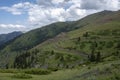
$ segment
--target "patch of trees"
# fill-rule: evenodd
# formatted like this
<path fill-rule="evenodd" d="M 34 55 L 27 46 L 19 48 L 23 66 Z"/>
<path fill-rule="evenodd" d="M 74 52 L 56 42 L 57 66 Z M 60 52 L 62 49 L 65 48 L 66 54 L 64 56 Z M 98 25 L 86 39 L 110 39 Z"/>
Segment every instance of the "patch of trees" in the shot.
<path fill-rule="evenodd" d="M 83 37 L 89 37 L 89 33 L 87 32 L 83 34 Z"/>
<path fill-rule="evenodd" d="M 27 51 L 22 54 L 23 55 L 16 56 L 16 57 L 13 64 L 14 68 L 22 68 L 22 69 L 26 68 L 30 68 L 32 65 L 32 64 L 36 62 L 36 58 L 37 54 L 39 51 L 40 50 L 35 49 L 30 52 Z"/>
<path fill-rule="evenodd" d="M 100 62 L 102 58 L 101 57 L 101 53 L 99 52 L 98 51 L 95 55 L 95 51 L 93 49 L 91 53 L 88 57 L 89 61 L 92 62 Z"/>

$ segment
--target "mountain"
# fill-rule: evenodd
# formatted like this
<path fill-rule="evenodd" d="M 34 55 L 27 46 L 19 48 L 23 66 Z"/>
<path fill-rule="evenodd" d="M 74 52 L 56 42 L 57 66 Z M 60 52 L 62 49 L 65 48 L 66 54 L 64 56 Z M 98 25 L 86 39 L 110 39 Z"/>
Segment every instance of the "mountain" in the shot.
<path fill-rule="evenodd" d="M 0 46 L 1 46 L 7 42 L 12 40 L 21 35 L 22 35 L 22 32 L 18 31 L 19 32 L 16 31 L 11 33 L 5 34 L 0 34 Z"/>
<path fill-rule="evenodd" d="M 119 56 L 120 50 L 120 22 L 120 11 L 114 11 L 116 12 L 109 11 L 105 11 L 97 13 L 88 16 L 80 20 L 76 21 L 72 23 L 72 27 L 75 27 L 75 29 L 67 32 L 63 32 L 53 38 L 47 40 L 41 43 L 35 47 L 30 50 L 29 51 L 29 52 L 33 52 L 33 54 L 37 53 L 37 57 L 34 58 L 40 59 L 33 63 L 39 67 L 45 66 L 46 64 L 50 64 L 46 66 L 49 68 L 50 67 L 55 67 L 60 68 L 62 67 L 58 65 L 64 65 L 63 68 L 69 68 L 84 64 L 88 64 L 90 60 L 90 62 L 95 62 L 97 57 L 99 62 L 99 57 L 101 57 L 101 59 L 103 62 L 108 61 L 115 61 L 120 59 L 120 54 Z M 28 58 L 29 58 L 29 56 L 25 57 Z M 51 56 L 52 56 L 52 58 L 48 57 Z M 43 62 L 42 60 L 44 60 L 44 64 Z M 31 54 L 32 56 L 32 53 Z"/>
<path fill-rule="evenodd" d="M 59 22 L 48 25 L 38 29 L 32 30 L 20 36 L 12 41 L 7 45 L 4 46 L 0 51 L 0 61 L 1 67 L 5 67 L 6 65 L 13 68 L 13 67 L 18 68 L 31 68 L 35 67 L 40 68 L 72 68 L 76 66 L 78 66 L 82 64 L 85 64 L 89 61 L 88 56 L 93 63 L 95 59 L 91 60 L 91 55 L 95 57 L 97 55 L 101 55 L 102 59 L 105 60 L 114 60 L 119 59 L 119 48 L 120 42 L 119 44 L 120 39 L 119 34 L 120 36 L 120 11 L 103 11 L 98 13 L 97 13 L 87 16 L 84 18 L 80 20 L 71 22 Z"/>

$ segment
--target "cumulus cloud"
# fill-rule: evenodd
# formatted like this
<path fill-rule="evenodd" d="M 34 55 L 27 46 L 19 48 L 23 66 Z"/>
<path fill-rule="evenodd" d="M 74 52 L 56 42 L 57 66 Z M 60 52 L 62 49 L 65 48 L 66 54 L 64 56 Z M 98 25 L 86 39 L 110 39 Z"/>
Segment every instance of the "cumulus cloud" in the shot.
<path fill-rule="evenodd" d="M 16 24 L 15 25 L 13 24 L 0 24 L 0 28 L 25 28 L 25 26 Z"/>
<path fill-rule="evenodd" d="M 26 26 L 17 24 L 0 24 L 0 33 L 6 33 L 16 31 L 25 31 L 26 30 Z"/>
<path fill-rule="evenodd" d="M 65 21 L 65 20 L 64 16 L 61 16 L 65 14 L 65 10 L 62 8 L 53 8 L 55 9 L 51 8 L 47 9 L 39 7 L 35 7 L 31 9 L 30 10 L 28 14 L 29 16 L 28 21 L 33 24 L 43 24 L 57 21 Z"/>
<path fill-rule="evenodd" d="M 3 7 L 0 7 L 0 10 L 4 10 L 9 12 L 13 14 L 14 15 L 20 15 L 28 11 L 28 9 L 32 7 L 33 5 L 28 2 L 26 2 L 22 3 L 14 4 L 14 5 L 10 7 L 5 7 L 7 6 Z"/>
<path fill-rule="evenodd" d="M 120 8 L 120 4 L 119 0 L 37 0 L 37 6 L 34 6 L 34 9 L 33 7 L 29 10 L 28 14 L 29 16 L 28 21 L 32 24 L 44 25 L 47 24 L 58 21 L 70 21 L 77 20 L 84 17 L 85 16 L 90 14 L 95 13 L 99 11 L 106 10 L 119 10 Z"/>
<path fill-rule="evenodd" d="M 78 0 L 45 0 L 47 1 L 43 0 L 37 0 L 37 4 L 38 2 L 37 6 L 32 7 L 29 11 L 28 14 L 29 16 L 28 21 L 32 24 L 44 25 L 47 24 L 54 22 L 61 21 L 71 21 L 79 19 L 85 16 L 86 16 L 86 10 L 84 9 L 80 9 L 80 1 Z"/>
<path fill-rule="evenodd" d="M 81 8 L 84 9 L 89 10 L 87 9 L 92 9 L 99 10 L 97 9 L 106 10 L 116 10 L 120 9 L 120 1 L 118 0 L 93 0 L 95 1 L 91 0 L 83 0 L 85 1 L 82 0 Z"/>
<path fill-rule="evenodd" d="M 120 8 L 120 0 L 36 0 L 36 4 L 34 3 L 27 2 L 15 4 L 13 6 L 9 7 L 0 7 L 0 9 L 5 10 L 12 13 L 12 14 L 16 15 L 20 15 L 26 13 L 28 14 L 28 20 L 27 18 L 28 25 L 32 26 L 37 25 L 40 27 L 41 26 L 49 24 L 54 22 L 61 21 L 70 21 L 77 20 L 84 17 L 85 16 L 90 14 L 95 13 L 99 11 L 106 10 L 114 10 L 112 11 L 119 10 Z M 32 28 L 34 28 L 33 26 Z"/>

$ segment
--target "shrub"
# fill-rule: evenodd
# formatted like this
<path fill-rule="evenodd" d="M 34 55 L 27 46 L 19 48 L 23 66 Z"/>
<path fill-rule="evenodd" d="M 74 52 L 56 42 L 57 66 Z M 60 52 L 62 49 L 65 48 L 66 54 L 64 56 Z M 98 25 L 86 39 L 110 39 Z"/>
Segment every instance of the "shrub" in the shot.
<path fill-rule="evenodd" d="M 114 76 L 115 80 L 120 80 L 120 76 L 118 74 L 114 74 Z"/>
<path fill-rule="evenodd" d="M 87 32 L 83 34 L 83 37 L 89 37 L 89 33 Z"/>
<path fill-rule="evenodd" d="M 111 80 L 120 80 L 120 78 L 119 74 L 115 73 L 111 78 Z"/>
<path fill-rule="evenodd" d="M 83 49 L 84 49 L 86 45 L 84 45 L 86 44 L 82 42 L 80 45 L 80 48 Z"/>
<path fill-rule="evenodd" d="M 17 73 L 19 74 L 15 74 L 11 77 L 13 78 L 24 79 L 28 79 L 32 78 L 32 76 L 24 73 Z"/>
<path fill-rule="evenodd" d="M 42 75 L 50 74 L 51 72 L 51 71 L 43 69 L 28 69 L 24 71 L 25 73 L 29 74 Z"/>
<path fill-rule="evenodd" d="M 88 68 L 89 69 L 91 69 L 90 65 Z"/>
<path fill-rule="evenodd" d="M 113 48 L 111 47 L 115 44 L 111 41 L 110 41 L 106 43 L 106 48 Z"/>
<path fill-rule="evenodd" d="M 49 67 L 48 69 L 51 71 L 57 71 L 60 70 L 56 67 Z"/>

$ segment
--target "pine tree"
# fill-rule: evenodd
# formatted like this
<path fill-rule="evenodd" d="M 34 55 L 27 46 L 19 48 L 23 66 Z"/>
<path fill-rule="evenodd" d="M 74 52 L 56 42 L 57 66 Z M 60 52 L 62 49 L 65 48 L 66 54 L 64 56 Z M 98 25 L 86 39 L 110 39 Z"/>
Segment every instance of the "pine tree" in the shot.
<path fill-rule="evenodd" d="M 88 32 L 87 32 L 83 34 L 83 37 L 88 37 L 89 36 Z"/>
<path fill-rule="evenodd" d="M 98 45 L 96 41 L 93 43 L 95 43 L 95 47 L 98 47 Z"/>
<path fill-rule="evenodd" d="M 5 65 L 6 67 L 7 70 L 9 67 L 9 65 L 8 64 Z"/>
<path fill-rule="evenodd" d="M 54 50 L 52 50 L 51 52 L 52 56 L 54 54 Z"/>
<path fill-rule="evenodd" d="M 92 62 L 96 61 L 95 60 L 95 54 L 93 53 L 91 53 L 90 60 Z"/>
<path fill-rule="evenodd" d="M 81 38 L 79 36 L 78 38 L 78 42 L 80 42 Z"/>
<path fill-rule="evenodd" d="M 93 62 L 94 62 L 96 58 L 94 53 L 94 49 L 93 49 L 90 56 L 90 61 Z"/>
<path fill-rule="evenodd" d="M 96 56 L 96 62 L 100 62 L 101 60 L 101 53 L 99 51 Z"/>

